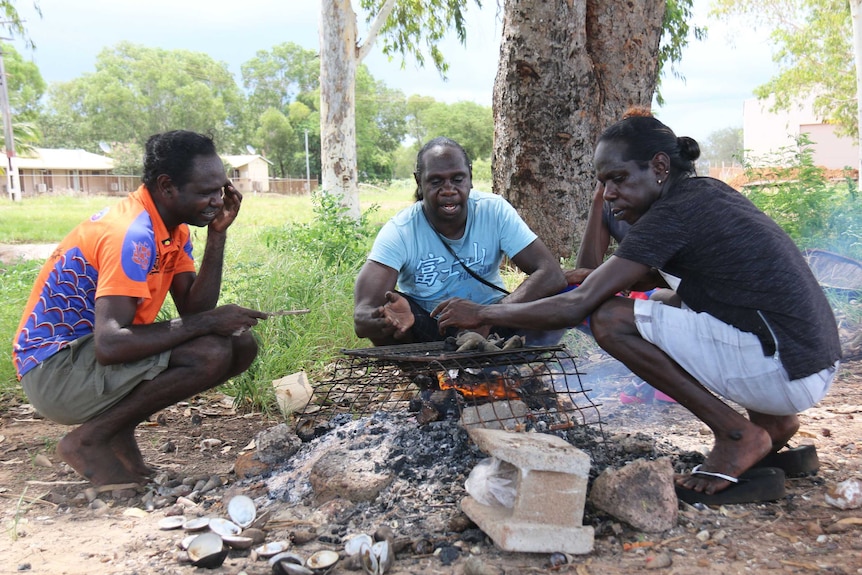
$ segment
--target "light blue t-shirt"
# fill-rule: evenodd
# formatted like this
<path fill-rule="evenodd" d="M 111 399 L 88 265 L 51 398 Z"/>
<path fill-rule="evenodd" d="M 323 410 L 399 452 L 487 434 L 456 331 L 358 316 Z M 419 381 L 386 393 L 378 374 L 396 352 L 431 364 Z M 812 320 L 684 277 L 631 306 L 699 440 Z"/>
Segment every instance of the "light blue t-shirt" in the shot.
<path fill-rule="evenodd" d="M 499 269 L 503 256 L 514 257 L 537 238 L 511 205 L 499 195 L 472 190 L 467 201 L 467 218 L 465 234 L 458 240 L 450 240 L 438 234 L 433 230 L 422 212 L 422 202 L 417 202 L 397 214 L 385 224 L 376 238 L 368 259 L 399 271 L 398 290 L 414 298 L 416 302 L 429 312 L 441 302 L 452 297 L 459 297 L 483 304 L 494 303 L 503 297 L 502 293 L 482 284 L 461 268 L 461 264 L 447 251 L 442 242 L 447 242 L 452 249 L 473 272 L 494 284 L 503 287 Z"/>

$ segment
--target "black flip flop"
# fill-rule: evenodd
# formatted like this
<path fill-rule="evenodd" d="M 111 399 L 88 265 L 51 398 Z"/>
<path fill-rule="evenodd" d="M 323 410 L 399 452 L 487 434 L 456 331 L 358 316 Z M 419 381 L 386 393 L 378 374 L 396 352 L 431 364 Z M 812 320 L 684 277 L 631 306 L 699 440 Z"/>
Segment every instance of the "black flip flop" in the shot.
<path fill-rule="evenodd" d="M 707 505 L 717 505 L 740 504 L 773 501 L 783 498 L 786 494 L 785 487 L 785 474 L 780 468 L 768 467 L 752 468 L 736 478 L 717 473 L 701 471 L 696 467 L 692 474 L 708 475 L 731 481 L 731 485 L 723 490 L 710 495 L 705 493 L 692 490 L 679 485 L 674 486 L 679 499 L 689 504 L 700 503 Z"/>
<path fill-rule="evenodd" d="M 801 445 L 793 448 L 788 448 L 769 454 L 753 466 L 754 468 L 765 467 L 776 467 L 782 469 L 787 477 L 802 477 L 812 475 L 816 475 L 819 469 L 819 459 L 814 445 Z"/>

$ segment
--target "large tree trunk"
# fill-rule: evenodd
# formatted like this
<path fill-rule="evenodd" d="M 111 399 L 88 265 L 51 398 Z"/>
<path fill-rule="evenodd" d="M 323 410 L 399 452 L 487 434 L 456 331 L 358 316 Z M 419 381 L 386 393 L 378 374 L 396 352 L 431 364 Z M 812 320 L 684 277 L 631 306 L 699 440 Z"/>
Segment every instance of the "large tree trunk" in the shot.
<path fill-rule="evenodd" d="M 324 193 L 340 195 L 342 204 L 347 207 L 351 216 L 357 220 L 360 215 L 358 194 L 355 117 L 355 79 L 358 60 L 356 15 L 352 8 L 350 0 L 321 0 L 320 33 L 320 80 L 321 166 L 322 189 Z"/>
<path fill-rule="evenodd" d="M 494 154 L 494 190 L 506 197 L 556 256 L 567 258 L 574 253 L 583 232 L 595 182 L 592 160 L 593 147 L 602 130 L 620 117 L 631 106 L 650 106 L 657 80 L 658 54 L 665 0 L 506 0 L 500 61 L 494 88 L 495 145 Z"/>

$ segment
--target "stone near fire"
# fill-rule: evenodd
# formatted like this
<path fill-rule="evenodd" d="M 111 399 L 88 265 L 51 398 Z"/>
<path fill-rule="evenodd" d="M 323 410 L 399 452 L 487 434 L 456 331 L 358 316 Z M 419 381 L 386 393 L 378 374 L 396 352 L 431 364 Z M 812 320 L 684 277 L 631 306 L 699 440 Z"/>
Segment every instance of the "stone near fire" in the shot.
<path fill-rule="evenodd" d="M 383 473 L 375 471 L 375 464 L 371 457 L 357 457 L 356 451 L 349 451 L 341 449 L 332 449 L 323 454 L 313 466 L 310 473 L 309 478 L 317 503 L 322 503 L 338 497 L 354 502 L 371 501 L 375 499 L 381 490 L 388 486 L 393 478 L 391 473 Z"/>
<path fill-rule="evenodd" d="M 258 433 L 255 440 L 256 450 L 256 459 L 268 465 L 285 461 L 296 453 L 302 445 L 301 439 L 294 433 L 288 425 L 284 424 L 280 424 L 271 428 Z"/>
<path fill-rule="evenodd" d="M 594 527 L 582 525 L 590 462 L 588 455 L 557 436 L 538 433 L 514 433 L 501 430 L 472 428 L 467 430 L 471 438 L 484 453 L 510 463 L 519 469 L 516 495 L 513 508 L 484 505 L 469 496 L 461 501 L 462 510 L 504 551 L 544 553 L 561 552 L 575 554 L 584 554 L 593 551 Z"/>
<path fill-rule="evenodd" d="M 518 422 L 523 422 L 529 410 L 524 402 L 516 400 L 496 401 L 473 406 L 469 405 L 462 408 L 460 424 L 468 430 L 472 427 L 477 427 L 489 429 L 513 429 Z"/>
<path fill-rule="evenodd" d="M 678 518 L 678 502 L 674 487 L 672 465 L 669 458 L 662 458 L 654 461 L 639 459 L 617 470 L 609 468 L 603 471 L 594 481 L 590 495 L 590 502 L 596 507 L 644 532 L 663 532 L 676 526 Z"/>

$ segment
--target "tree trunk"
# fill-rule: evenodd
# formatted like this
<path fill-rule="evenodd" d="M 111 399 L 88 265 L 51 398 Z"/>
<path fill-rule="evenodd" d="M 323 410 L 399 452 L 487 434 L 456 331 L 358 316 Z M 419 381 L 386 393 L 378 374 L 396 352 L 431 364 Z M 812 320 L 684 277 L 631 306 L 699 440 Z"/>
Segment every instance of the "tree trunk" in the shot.
<path fill-rule="evenodd" d="M 322 189 L 325 193 L 338 195 L 351 217 L 358 219 L 360 215 L 358 192 L 355 117 L 355 80 L 358 58 L 356 39 L 357 32 L 356 15 L 352 8 L 350 0 L 321 0 L 320 33 L 320 100 Z"/>
<path fill-rule="evenodd" d="M 857 114 L 857 146 L 859 155 L 857 159 L 857 183 L 862 188 L 862 96 L 862 63 L 862 12 L 859 11 L 862 6 L 862 0 L 849 0 L 853 31 L 853 45 L 856 74 Z"/>
<path fill-rule="evenodd" d="M 506 0 L 500 61 L 494 87 L 495 144 L 493 189 L 507 198 L 556 256 L 566 258 L 574 254 L 583 232 L 595 182 L 592 158 L 594 145 L 602 130 L 618 119 L 631 106 L 650 106 L 657 81 L 659 43 L 665 6 L 665 0 Z"/>

